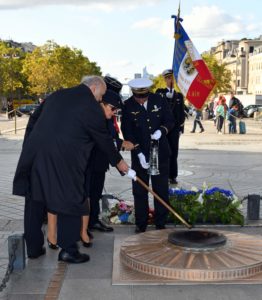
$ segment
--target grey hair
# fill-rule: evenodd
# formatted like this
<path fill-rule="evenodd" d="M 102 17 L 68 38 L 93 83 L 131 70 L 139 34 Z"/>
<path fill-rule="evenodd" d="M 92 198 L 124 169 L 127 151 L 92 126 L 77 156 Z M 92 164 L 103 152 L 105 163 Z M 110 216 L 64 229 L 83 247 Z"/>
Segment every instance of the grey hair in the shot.
<path fill-rule="evenodd" d="M 87 75 L 89 76 L 84 76 L 81 81 L 82 84 L 84 84 L 89 87 L 93 85 L 98 86 L 106 86 L 106 85 L 102 77 L 94 75 L 91 76 Z"/>

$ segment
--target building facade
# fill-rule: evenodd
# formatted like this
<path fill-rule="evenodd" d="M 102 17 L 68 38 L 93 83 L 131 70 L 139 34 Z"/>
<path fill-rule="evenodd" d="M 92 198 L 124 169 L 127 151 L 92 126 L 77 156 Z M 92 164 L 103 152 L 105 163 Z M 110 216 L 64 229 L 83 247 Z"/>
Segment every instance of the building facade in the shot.
<path fill-rule="evenodd" d="M 232 75 L 232 81 L 231 83 L 232 89 L 236 94 L 241 95 L 253 94 L 254 95 L 262 95 L 262 35 L 258 39 L 248 39 L 225 41 L 219 42 L 217 46 L 211 48 L 210 53 L 215 56 L 219 63 L 225 63 L 228 70 L 230 70 Z"/>

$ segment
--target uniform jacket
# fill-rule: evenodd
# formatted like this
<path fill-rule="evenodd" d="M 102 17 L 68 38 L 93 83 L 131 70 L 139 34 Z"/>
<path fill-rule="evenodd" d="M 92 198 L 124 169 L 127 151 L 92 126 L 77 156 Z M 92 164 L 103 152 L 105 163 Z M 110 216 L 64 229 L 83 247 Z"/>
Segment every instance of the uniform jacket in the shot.
<path fill-rule="evenodd" d="M 172 114 L 166 101 L 158 95 L 150 93 L 147 102 L 147 110 L 135 100 L 133 96 L 124 102 L 124 106 L 122 110 L 122 118 L 121 129 L 125 140 L 131 141 L 135 145 L 139 145 L 131 152 L 133 164 L 139 162 L 137 156 L 138 153 L 142 152 L 145 156 L 147 161 L 149 161 L 149 157 L 151 141 L 151 136 L 157 129 L 161 130 L 162 134 L 159 143 L 159 163 L 168 161 L 170 151 L 166 135 L 173 128 L 174 122 Z"/>
<path fill-rule="evenodd" d="M 13 194 L 23 196 L 30 194 L 32 200 L 37 201 L 44 202 L 49 210 L 53 212 L 75 215 L 82 215 L 87 213 L 87 194 L 85 186 L 86 172 L 90 163 L 90 155 L 95 143 L 102 149 L 110 162 L 114 167 L 121 159 L 120 154 L 116 151 L 112 138 L 108 132 L 103 111 L 99 104 L 88 87 L 82 84 L 78 86 L 68 89 L 57 91 L 45 100 L 42 110 L 31 131 L 24 144 L 18 164 L 13 184 Z"/>
<path fill-rule="evenodd" d="M 185 108 L 183 95 L 181 93 L 174 91 L 173 96 L 171 99 L 166 97 L 166 93 L 170 91 L 166 88 L 162 88 L 164 89 L 158 89 L 157 88 L 156 93 L 160 94 L 168 103 L 173 114 L 174 118 L 174 126 L 172 131 L 184 132 L 185 112 Z"/>

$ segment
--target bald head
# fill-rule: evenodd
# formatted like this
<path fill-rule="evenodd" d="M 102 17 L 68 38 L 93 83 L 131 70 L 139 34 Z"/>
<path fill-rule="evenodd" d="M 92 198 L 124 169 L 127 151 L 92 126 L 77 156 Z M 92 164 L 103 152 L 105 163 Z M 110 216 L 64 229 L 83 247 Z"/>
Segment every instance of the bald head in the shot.
<path fill-rule="evenodd" d="M 102 96 L 105 94 L 106 90 L 106 85 L 102 77 L 98 76 L 84 76 L 81 81 L 82 84 L 84 84 L 89 87 L 94 96 L 97 101 L 101 101 L 102 100 Z"/>

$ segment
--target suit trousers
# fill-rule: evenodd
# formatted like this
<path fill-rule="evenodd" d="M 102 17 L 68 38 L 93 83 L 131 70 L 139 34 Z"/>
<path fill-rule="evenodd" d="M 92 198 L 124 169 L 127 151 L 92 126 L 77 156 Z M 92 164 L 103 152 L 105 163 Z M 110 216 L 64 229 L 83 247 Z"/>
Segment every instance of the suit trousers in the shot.
<path fill-rule="evenodd" d="M 145 230 L 147 226 L 148 222 L 149 207 L 148 198 L 148 191 L 136 181 L 133 181 L 133 189 L 135 212 L 135 220 L 136 224 L 140 229 Z M 152 189 L 167 203 L 169 203 L 168 186 L 168 163 L 164 164 L 166 165 L 161 165 L 159 175 L 151 176 Z M 168 212 L 167 210 L 158 200 L 154 198 L 155 218 L 154 220 L 156 227 L 161 227 L 165 225 L 166 219 Z M 148 185 L 150 176 L 148 175 L 146 170 L 141 167 L 142 166 L 132 166 L 136 172 L 138 177 L 142 180 Z"/>
<path fill-rule="evenodd" d="M 104 186 L 106 172 L 92 172 L 90 182 L 89 197 L 90 195 L 90 212 L 89 227 L 93 227 L 91 226 L 98 222 L 99 218 L 100 210 L 99 200 L 101 199 Z"/>
<path fill-rule="evenodd" d="M 179 131 L 175 130 L 172 130 L 167 136 L 170 148 L 171 148 L 171 153 L 169 167 L 169 178 L 172 179 L 176 179 L 178 175 L 178 160 L 177 162 L 178 157 L 179 145 L 179 140 L 180 136 Z"/>
<path fill-rule="evenodd" d="M 44 244 L 44 235 L 42 230 L 42 226 L 46 211 L 44 203 L 36 201 L 31 200 L 28 195 L 25 200 L 24 221 L 24 235 L 26 243 L 28 256 L 36 256 L 40 253 L 42 248 Z M 69 215 L 57 214 L 57 244 L 63 249 L 68 252 L 72 254 L 76 252 L 78 248 L 76 242 L 80 240 L 81 216 L 75 216 Z"/>
<path fill-rule="evenodd" d="M 24 236 L 27 248 L 27 252 L 28 256 L 37 256 L 41 251 L 44 244 L 44 235 L 42 230 L 42 226 L 45 216 L 46 210 L 45 205 L 41 202 L 32 201 L 29 195 L 25 197 L 24 220 Z"/>

